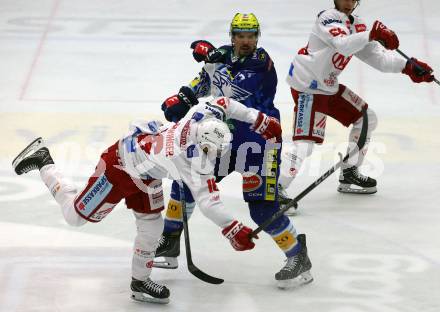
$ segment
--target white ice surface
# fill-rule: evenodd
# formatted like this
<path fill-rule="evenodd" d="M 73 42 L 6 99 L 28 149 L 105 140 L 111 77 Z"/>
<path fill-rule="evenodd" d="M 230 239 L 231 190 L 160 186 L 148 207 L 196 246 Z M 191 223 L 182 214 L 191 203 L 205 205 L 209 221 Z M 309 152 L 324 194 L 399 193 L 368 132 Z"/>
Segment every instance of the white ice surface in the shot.
<path fill-rule="evenodd" d="M 192 58 L 189 46 L 194 39 L 207 39 L 216 45 L 228 43 L 228 24 L 235 12 L 254 12 L 260 19 L 262 36 L 259 42 L 272 56 L 279 76 L 276 104 L 281 111 L 286 141 L 291 133 L 292 106 L 289 89 L 284 81 L 293 54 L 304 45 L 317 12 L 332 6 L 332 0 L 297 1 L 289 0 L 262 1 L 126 0 L 122 1 L 2 0 L 0 4 L 0 266 L 0 312 L 59 311 L 229 311 L 394 312 L 440 312 L 440 211 L 438 207 L 440 180 L 439 142 L 440 122 L 440 85 L 415 85 L 404 75 L 382 74 L 353 58 L 340 80 L 364 98 L 378 114 L 379 125 L 370 148 L 365 170 L 378 179 L 378 193 L 372 196 L 347 196 L 336 193 L 337 176 L 333 175 L 300 203 L 300 214 L 293 219 L 298 232 L 306 233 L 315 282 L 301 289 L 281 291 L 276 288 L 273 276 L 283 264 L 283 255 L 267 235 L 261 235 L 254 250 L 242 253 L 234 252 L 218 229 L 196 210 L 190 224 L 194 263 L 204 271 L 225 279 L 225 284 L 218 286 L 205 284 L 188 273 L 182 254 L 178 270 L 154 270 L 153 278 L 171 288 L 171 303 L 165 306 L 134 303 L 129 298 L 131 248 L 135 230 L 132 215 L 122 205 L 100 223 L 72 229 L 65 224 L 58 208 L 36 174 L 20 177 L 13 174 L 10 164 L 17 153 L 36 135 L 45 136 L 56 162 L 80 186 L 92 172 L 101 151 L 126 131 L 129 120 L 139 118 L 162 118 L 160 103 L 196 75 L 200 67 Z M 433 0 L 364 0 L 357 12 L 371 25 L 378 18 L 398 33 L 403 51 L 428 62 L 435 69 L 440 70 L 440 2 Z M 317 150 L 289 191 L 296 195 L 337 160 L 336 151 L 344 151 L 348 130 L 333 122 L 328 122 L 326 143 Z M 224 202 L 240 220 L 254 227 L 240 193 L 240 176 L 233 174 L 220 184 Z"/>

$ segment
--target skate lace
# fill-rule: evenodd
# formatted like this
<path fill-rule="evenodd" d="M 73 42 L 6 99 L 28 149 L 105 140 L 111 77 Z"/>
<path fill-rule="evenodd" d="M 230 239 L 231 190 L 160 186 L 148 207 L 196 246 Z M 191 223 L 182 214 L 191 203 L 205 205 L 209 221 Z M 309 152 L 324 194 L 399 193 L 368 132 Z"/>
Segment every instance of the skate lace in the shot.
<path fill-rule="evenodd" d="M 30 171 L 38 168 L 37 165 L 33 164 L 30 164 L 22 168 L 21 172 L 26 173 Z"/>
<path fill-rule="evenodd" d="M 163 234 L 160 238 L 157 249 L 158 249 L 164 246 L 166 242 L 166 239 L 164 235 Z"/>
<path fill-rule="evenodd" d="M 366 181 L 368 180 L 368 177 L 360 173 L 359 172 L 357 168 L 356 168 L 353 173 L 354 173 L 354 174 L 359 180 Z"/>
<path fill-rule="evenodd" d="M 143 281 L 142 283 L 147 289 L 152 291 L 156 293 L 161 293 L 164 287 L 164 286 L 157 284 L 151 280 L 149 279 L 146 280 L 148 281 Z"/>
<path fill-rule="evenodd" d="M 293 270 L 297 265 L 299 261 L 299 259 L 298 255 L 296 255 L 294 256 L 289 258 L 285 261 L 287 262 L 284 268 L 284 269 L 289 270 Z"/>

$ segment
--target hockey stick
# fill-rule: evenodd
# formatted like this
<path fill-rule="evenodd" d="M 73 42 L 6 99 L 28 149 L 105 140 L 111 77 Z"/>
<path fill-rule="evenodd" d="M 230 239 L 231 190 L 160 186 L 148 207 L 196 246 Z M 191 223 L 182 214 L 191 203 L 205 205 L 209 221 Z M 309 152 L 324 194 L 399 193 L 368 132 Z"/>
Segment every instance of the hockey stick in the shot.
<path fill-rule="evenodd" d="M 366 142 L 368 129 L 368 118 L 365 106 L 362 110 L 362 114 L 363 120 L 361 132 L 357 143 L 355 147 L 350 151 L 347 154 L 343 159 L 341 153 L 340 155 L 341 160 L 332 167 L 320 177 L 294 198 L 282 209 L 281 209 L 269 218 L 258 227 L 249 234 L 250 238 L 254 237 L 263 230 L 274 221 L 283 215 L 288 210 L 292 207 L 297 207 L 297 202 L 299 201 L 309 193 L 326 179 L 334 172 L 341 167 L 342 163 L 348 160 L 348 158 L 359 152 L 364 146 Z"/>
<path fill-rule="evenodd" d="M 398 53 L 407 60 L 411 62 L 418 70 L 422 71 L 426 71 L 425 69 L 420 66 L 420 65 L 413 61 L 413 60 L 400 50 L 398 49 L 396 49 L 397 54 Z M 433 81 L 440 85 L 440 81 L 438 80 L 434 77 Z"/>
<path fill-rule="evenodd" d="M 186 205 L 184 189 L 182 180 L 178 181 L 180 193 L 180 197 L 182 206 L 183 222 L 184 234 L 187 265 L 189 272 L 199 279 L 207 283 L 214 284 L 221 284 L 225 280 L 211 276 L 205 273 L 195 266 L 192 259 L 189 234 L 188 221 L 186 209 Z"/>

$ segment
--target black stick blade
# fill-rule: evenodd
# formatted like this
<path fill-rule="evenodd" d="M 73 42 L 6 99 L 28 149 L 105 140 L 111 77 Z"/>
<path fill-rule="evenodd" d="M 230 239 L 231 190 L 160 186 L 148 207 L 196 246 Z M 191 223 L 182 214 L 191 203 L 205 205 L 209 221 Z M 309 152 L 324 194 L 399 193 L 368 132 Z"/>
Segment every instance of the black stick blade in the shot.
<path fill-rule="evenodd" d="M 188 264 L 188 268 L 189 272 L 199 279 L 207 283 L 214 284 L 221 284 L 225 281 L 223 279 L 217 278 L 212 276 L 205 273 L 199 269 L 193 264 Z"/>

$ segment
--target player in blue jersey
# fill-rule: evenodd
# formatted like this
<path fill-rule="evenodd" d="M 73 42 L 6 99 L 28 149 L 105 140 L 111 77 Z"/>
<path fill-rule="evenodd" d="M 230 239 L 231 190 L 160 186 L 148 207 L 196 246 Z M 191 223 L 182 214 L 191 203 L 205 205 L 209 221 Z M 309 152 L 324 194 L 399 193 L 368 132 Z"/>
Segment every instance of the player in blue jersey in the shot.
<path fill-rule="evenodd" d="M 170 121 L 176 121 L 183 117 L 192 106 L 198 103 L 198 98 L 210 96 L 227 96 L 257 110 L 274 118 L 280 119 L 279 111 L 273 104 L 277 83 L 277 77 L 273 62 L 267 52 L 257 45 L 260 34 L 260 29 L 258 21 L 254 14 L 245 14 L 237 13 L 232 20 L 230 27 L 231 44 L 216 48 L 206 40 L 199 40 L 192 43 L 193 55 L 197 62 L 206 62 L 197 77 L 187 86 L 180 88 L 179 93 L 166 99 L 162 106 L 166 119 Z M 241 172 L 243 179 L 243 196 L 248 205 L 254 223 L 261 224 L 279 210 L 277 181 L 279 173 L 281 142 L 270 142 L 253 133 L 250 124 L 231 119 L 227 121 L 233 137 L 230 153 L 224 157 L 217 159 L 215 174 L 217 183 L 233 171 Z M 310 273 L 311 263 L 307 255 L 305 235 L 298 235 L 290 219 L 283 216 L 268 226 L 265 230 L 273 239 L 287 257 L 287 264 L 274 276 L 281 288 L 313 281 Z M 174 182 L 165 220 L 164 232 L 156 252 L 156 257 L 164 257 L 164 261 L 156 260 L 155 267 L 177 268 L 177 257 L 180 252 L 180 239 L 182 228 L 182 207 L 178 184 Z M 186 187 L 185 198 L 188 216 L 192 213 L 195 203 L 190 191 Z M 214 183 L 211 188 L 218 189 Z"/>

